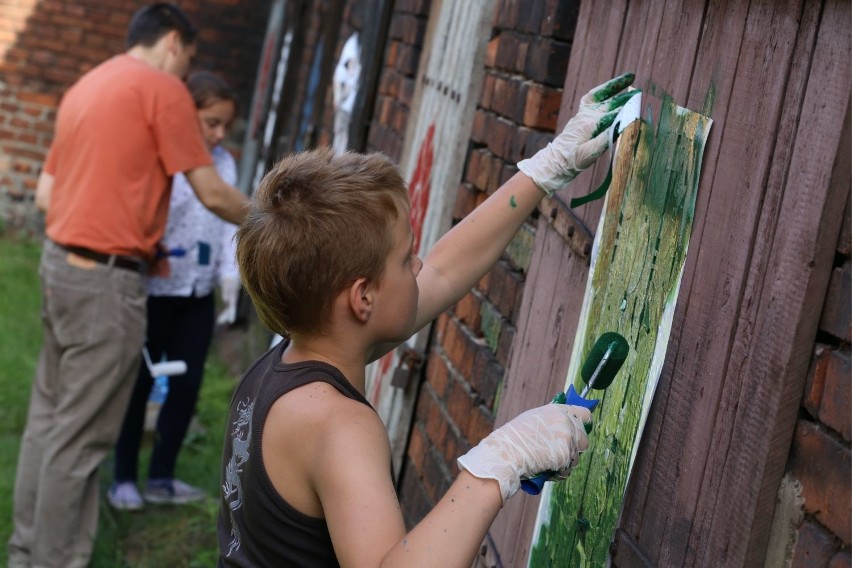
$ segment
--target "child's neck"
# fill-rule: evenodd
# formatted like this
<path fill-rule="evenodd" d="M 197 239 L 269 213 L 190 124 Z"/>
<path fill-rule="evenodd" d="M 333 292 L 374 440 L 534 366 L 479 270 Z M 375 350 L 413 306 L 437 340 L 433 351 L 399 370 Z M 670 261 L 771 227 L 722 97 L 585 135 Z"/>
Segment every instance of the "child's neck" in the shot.
<path fill-rule="evenodd" d="M 290 364 L 306 361 L 319 361 L 327 363 L 337 368 L 352 385 L 363 395 L 365 391 L 365 354 L 359 349 L 340 341 L 331 336 L 319 336 L 305 337 L 293 336 L 282 356 L 282 362 Z"/>

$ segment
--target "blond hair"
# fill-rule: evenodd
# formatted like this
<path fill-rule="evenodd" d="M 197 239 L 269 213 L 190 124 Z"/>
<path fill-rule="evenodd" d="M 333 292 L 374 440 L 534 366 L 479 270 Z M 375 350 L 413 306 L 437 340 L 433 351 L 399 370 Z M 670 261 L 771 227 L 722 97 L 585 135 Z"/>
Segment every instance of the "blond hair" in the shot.
<path fill-rule="evenodd" d="M 377 283 L 381 280 L 386 260 L 393 246 L 393 224 L 400 214 L 408 213 L 408 199 L 405 184 L 396 166 L 385 156 L 377 153 L 365 155 L 349 152 L 336 156 L 329 147 L 286 156 L 268 172 L 261 183 L 249 214 L 237 233 L 237 258 L 244 284 L 262 321 L 269 329 L 287 338 L 292 333 L 314 334 L 323 332 L 330 319 L 333 300 L 343 290 L 362 277 Z"/>

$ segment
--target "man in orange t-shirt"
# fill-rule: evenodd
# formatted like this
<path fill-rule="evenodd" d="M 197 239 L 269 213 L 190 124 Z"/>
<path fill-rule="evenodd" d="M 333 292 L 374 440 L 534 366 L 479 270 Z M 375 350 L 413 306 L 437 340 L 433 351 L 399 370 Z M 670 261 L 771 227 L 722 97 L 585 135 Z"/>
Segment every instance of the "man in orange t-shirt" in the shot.
<path fill-rule="evenodd" d="M 146 328 L 146 289 L 143 275 L 156 259 L 155 250 L 166 226 L 171 176 L 183 171 L 202 203 L 222 218 L 238 224 L 246 213 L 247 198 L 219 178 L 201 134 L 193 101 L 183 81 L 195 52 L 196 30 L 178 6 L 160 2 L 140 9 L 131 20 L 127 39 L 128 51 L 104 62 L 84 75 L 64 96 L 57 115 L 55 136 L 36 190 L 36 205 L 46 212 L 46 237 L 40 270 L 43 290 L 44 340 L 30 400 L 28 419 L 20 450 L 14 500 L 14 530 L 8 546 L 10 566 L 81 567 L 89 565 L 96 527 L 99 498 L 98 468 L 117 438 L 137 372 Z"/>

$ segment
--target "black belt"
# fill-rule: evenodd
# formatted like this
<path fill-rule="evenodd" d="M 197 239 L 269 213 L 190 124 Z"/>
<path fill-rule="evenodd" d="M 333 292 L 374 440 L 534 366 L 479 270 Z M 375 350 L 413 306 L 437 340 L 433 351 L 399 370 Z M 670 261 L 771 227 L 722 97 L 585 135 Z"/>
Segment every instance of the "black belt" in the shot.
<path fill-rule="evenodd" d="M 57 246 L 69 252 L 102 264 L 111 264 L 116 267 L 142 273 L 147 271 L 148 264 L 139 258 L 120 255 L 112 255 L 101 253 L 82 247 L 61 245 L 57 243 Z"/>

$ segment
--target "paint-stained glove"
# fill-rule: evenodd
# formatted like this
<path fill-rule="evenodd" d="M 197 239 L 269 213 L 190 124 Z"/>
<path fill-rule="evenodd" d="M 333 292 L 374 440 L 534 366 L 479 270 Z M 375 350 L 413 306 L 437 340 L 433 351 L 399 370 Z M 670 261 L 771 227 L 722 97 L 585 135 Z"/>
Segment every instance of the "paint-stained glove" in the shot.
<path fill-rule="evenodd" d="M 609 129 L 621 108 L 633 96 L 640 92 L 636 90 L 620 93 L 632 83 L 635 77 L 632 73 L 627 73 L 594 88 L 581 98 L 579 112 L 566 124 L 562 132 L 550 143 L 531 158 L 523 160 L 517 164 L 519 169 L 530 178 L 549 196 L 575 178 L 580 172 L 593 164 L 598 157 L 606 151 L 609 145 Z"/>
<path fill-rule="evenodd" d="M 218 316 L 216 321 L 217 325 L 229 325 L 233 324 L 236 318 L 236 314 L 240 285 L 239 279 L 234 277 L 223 277 L 220 281 L 220 290 L 224 308 Z"/>
<path fill-rule="evenodd" d="M 526 411 L 491 433 L 476 446 L 457 460 L 459 466 L 479 478 L 497 480 L 504 502 L 518 491 L 521 478 L 531 478 L 544 471 L 557 471 L 564 478 L 578 462 L 580 453 L 588 447 L 588 440 L 583 422 L 591 423 L 591 414 L 587 408 L 557 404 L 549 404 Z"/>

